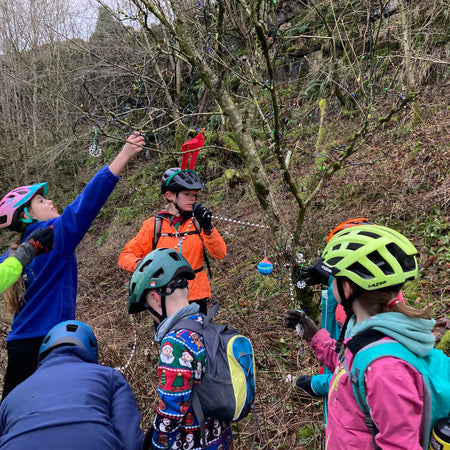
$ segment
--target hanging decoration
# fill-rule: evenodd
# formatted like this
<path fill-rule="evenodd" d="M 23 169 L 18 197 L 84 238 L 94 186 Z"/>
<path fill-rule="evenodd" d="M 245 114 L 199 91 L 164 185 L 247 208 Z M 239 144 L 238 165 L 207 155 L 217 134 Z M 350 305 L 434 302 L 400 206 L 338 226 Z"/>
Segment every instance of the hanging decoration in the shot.
<path fill-rule="evenodd" d="M 93 143 L 90 145 L 89 150 L 90 155 L 94 157 L 98 157 L 101 155 L 101 151 L 102 151 L 99 145 L 98 146 L 97 127 L 93 127 L 94 135 L 93 139 Z"/>
<path fill-rule="evenodd" d="M 261 261 L 259 262 L 257 268 L 260 273 L 264 275 L 268 275 L 272 273 L 273 271 L 273 265 L 266 257 Z"/>
<path fill-rule="evenodd" d="M 203 146 L 205 141 L 205 137 L 203 133 L 200 133 L 194 138 L 186 142 L 182 146 L 182 157 L 181 170 L 189 169 L 190 170 L 194 170 L 198 154 Z"/>

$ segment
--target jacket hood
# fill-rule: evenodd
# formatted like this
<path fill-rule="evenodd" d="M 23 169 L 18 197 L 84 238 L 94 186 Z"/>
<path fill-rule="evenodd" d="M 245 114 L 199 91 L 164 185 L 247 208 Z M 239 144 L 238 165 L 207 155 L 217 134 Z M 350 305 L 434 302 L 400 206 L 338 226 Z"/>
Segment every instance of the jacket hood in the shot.
<path fill-rule="evenodd" d="M 432 332 L 433 328 L 435 324 L 435 320 L 431 319 L 417 318 L 409 317 L 401 313 L 393 312 L 386 312 L 370 317 L 354 325 L 350 331 L 349 337 L 352 337 L 361 332 L 370 329 L 375 329 L 394 339 L 399 342 L 415 354 L 421 357 L 426 356 L 434 346 L 435 342 L 435 337 Z"/>

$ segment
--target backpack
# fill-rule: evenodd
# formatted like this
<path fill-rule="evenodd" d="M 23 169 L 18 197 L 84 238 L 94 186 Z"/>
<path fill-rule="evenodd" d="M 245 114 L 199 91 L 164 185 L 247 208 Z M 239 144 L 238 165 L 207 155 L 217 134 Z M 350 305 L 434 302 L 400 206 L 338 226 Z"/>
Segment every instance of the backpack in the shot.
<path fill-rule="evenodd" d="M 405 361 L 414 367 L 423 376 L 424 394 L 424 408 L 422 424 L 422 432 L 423 440 L 421 444 L 424 449 L 428 449 L 432 431 L 435 424 L 438 419 L 448 416 L 450 412 L 450 358 L 440 350 L 434 348 L 424 357 L 417 356 L 400 343 L 392 339 L 381 339 L 386 336 L 377 330 L 368 330 L 357 335 L 347 343 L 347 347 L 355 355 L 352 366 L 352 370 L 349 375 L 351 380 L 355 397 L 360 408 L 366 418 L 366 423 L 374 437 L 377 431 L 370 414 L 370 409 L 367 403 L 364 382 L 364 375 L 367 368 L 373 361 L 386 356 L 396 357 Z"/>
<path fill-rule="evenodd" d="M 215 325 L 211 320 L 218 310 L 220 306 L 217 302 L 211 309 L 208 315 L 203 317 L 203 323 L 190 319 L 181 319 L 176 325 L 172 327 L 171 331 L 176 331 L 182 329 L 193 331 L 203 336 L 206 355 L 205 371 L 201 382 L 193 387 L 191 399 L 194 410 L 200 424 L 202 434 L 204 438 L 205 417 L 209 416 L 229 422 L 235 422 L 241 420 L 254 410 L 255 396 L 255 365 L 253 348 L 249 339 L 239 333 L 236 329 L 223 325 Z"/>
<path fill-rule="evenodd" d="M 152 246 L 152 250 L 156 250 L 159 239 L 163 235 L 172 237 L 177 235 L 174 233 L 161 233 L 163 219 L 171 217 L 171 215 L 163 212 L 155 215 L 154 222 L 154 229 Z M 200 232 L 201 227 L 197 219 L 193 216 L 193 222 L 195 230 L 187 232 L 186 235 L 192 235 L 197 234 L 202 241 L 204 260 L 207 266 L 209 278 L 212 279 L 212 272 L 207 254 L 205 248 L 205 246 L 201 237 Z M 195 270 L 195 273 L 199 272 L 204 269 L 202 268 Z"/>

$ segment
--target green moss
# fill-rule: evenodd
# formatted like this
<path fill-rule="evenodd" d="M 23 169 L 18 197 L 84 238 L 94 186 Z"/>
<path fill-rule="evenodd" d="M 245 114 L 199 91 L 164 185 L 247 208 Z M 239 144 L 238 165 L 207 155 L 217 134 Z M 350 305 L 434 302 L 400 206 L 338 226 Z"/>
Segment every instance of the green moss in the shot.
<path fill-rule="evenodd" d="M 436 347 L 441 350 L 448 356 L 450 356 L 450 330 L 448 330 L 444 335 L 439 343 Z"/>

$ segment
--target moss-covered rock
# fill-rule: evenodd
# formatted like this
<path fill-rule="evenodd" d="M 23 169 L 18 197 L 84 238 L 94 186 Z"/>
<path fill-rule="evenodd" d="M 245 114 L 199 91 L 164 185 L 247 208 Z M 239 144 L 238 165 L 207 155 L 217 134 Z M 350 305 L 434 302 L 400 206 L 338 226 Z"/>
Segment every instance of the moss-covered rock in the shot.
<path fill-rule="evenodd" d="M 448 330 L 444 335 L 441 340 L 437 346 L 437 348 L 443 351 L 446 355 L 450 356 L 450 330 Z"/>

